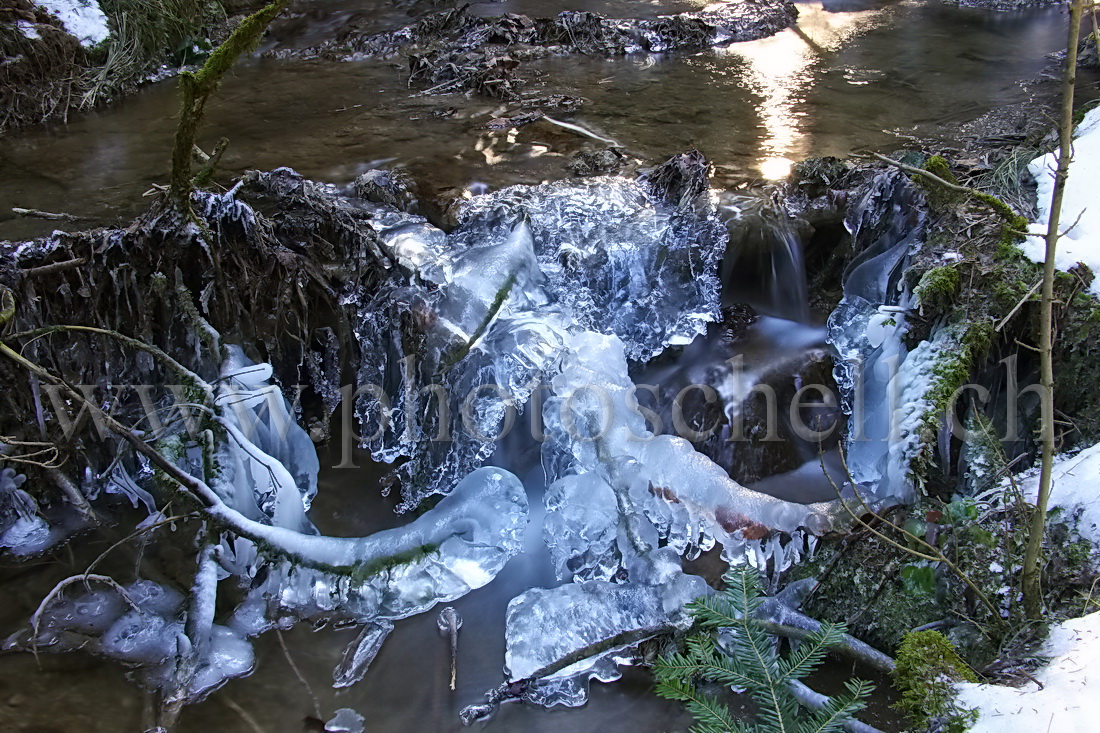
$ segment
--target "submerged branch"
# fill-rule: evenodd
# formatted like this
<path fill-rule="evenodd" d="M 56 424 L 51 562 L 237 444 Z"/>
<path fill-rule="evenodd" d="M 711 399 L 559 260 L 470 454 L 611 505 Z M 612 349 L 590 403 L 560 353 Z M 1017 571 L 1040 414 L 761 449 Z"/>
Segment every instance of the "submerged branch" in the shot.
<path fill-rule="evenodd" d="M 895 663 L 891 657 L 854 637 L 846 633 L 840 635 L 837 645 L 829 650 L 843 654 L 872 668 L 885 673 L 894 673 Z M 816 629 L 806 629 L 757 617 L 754 621 L 765 631 L 774 635 L 797 640 L 803 640 L 818 632 Z M 820 628 L 821 623 L 808 617 L 804 617 Z"/>
<path fill-rule="evenodd" d="M 813 690 L 799 680 L 795 679 L 788 682 L 788 686 L 792 693 L 799 703 L 808 708 L 819 711 L 829 705 L 831 701 L 829 697 Z M 883 733 L 882 731 L 872 726 L 852 718 L 842 723 L 843 728 L 850 733 Z"/>

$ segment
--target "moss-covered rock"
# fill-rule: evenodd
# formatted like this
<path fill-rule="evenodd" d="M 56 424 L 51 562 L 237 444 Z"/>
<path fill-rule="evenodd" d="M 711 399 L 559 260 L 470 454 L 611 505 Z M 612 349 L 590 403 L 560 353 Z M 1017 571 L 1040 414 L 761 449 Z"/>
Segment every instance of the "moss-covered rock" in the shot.
<path fill-rule="evenodd" d="M 950 306 L 959 290 L 960 280 L 958 269 L 951 265 L 947 265 L 930 269 L 925 272 L 914 290 L 914 294 L 922 308 L 926 305 L 939 311 L 945 310 Z"/>
<path fill-rule="evenodd" d="M 902 697 L 896 707 L 908 715 L 917 729 L 924 729 L 934 726 L 936 730 L 958 733 L 964 733 L 976 719 L 976 712 L 961 708 L 956 704 L 954 683 L 962 681 L 977 682 L 977 676 L 959 656 L 949 640 L 937 630 L 913 631 L 906 635 L 897 653 L 894 683 Z"/>

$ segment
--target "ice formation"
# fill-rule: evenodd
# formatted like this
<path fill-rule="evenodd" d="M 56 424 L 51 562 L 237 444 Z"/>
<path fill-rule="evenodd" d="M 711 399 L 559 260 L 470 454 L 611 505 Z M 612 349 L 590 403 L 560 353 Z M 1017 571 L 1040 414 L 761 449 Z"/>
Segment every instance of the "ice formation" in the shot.
<path fill-rule="evenodd" d="M 362 384 L 379 384 L 386 394 L 402 396 L 387 406 L 376 397 L 362 398 L 358 410 L 365 431 L 373 431 L 386 416 L 390 429 L 367 441 L 378 459 L 390 461 L 401 455 L 412 458 L 403 467 L 406 509 L 486 460 L 509 413 L 519 410 L 543 375 L 553 375 L 570 334 L 589 328 L 619 338 L 628 358 L 647 360 L 671 344 L 686 344 L 718 316 L 717 264 L 726 238 L 716 218 L 685 213 L 657 199 L 639 182 L 611 179 L 514 187 L 470 200 L 455 231 L 446 236 L 419 218 L 389 212 L 379 216 L 379 235 L 411 276 L 397 279 L 364 308 L 358 336 L 369 354 L 360 374 Z M 461 403 L 441 417 L 436 399 L 446 393 Z"/>
<path fill-rule="evenodd" d="M 188 629 L 189 616 L 183 595 L 172 589 L 148 580 L 138 580 L 123 588 L 98 586 L 81 594 L 72 589 L 71 598 L 61 597 L 36 618 L 38 635 L 32 638 L 22 631 L 9 638 L 6 646 L 28 647 L 41 651 L 59 652 L 80 649 L 104 655 L 135 668 L 135 675 L 147 687 L 167 690 L 182 681 L 177 669 L 181 660 L 193 655 L 193 670 L 183 680 L 187 685 L 184 695 L 198 700 L 230 679 L 249 673 L 254 665 L 252 646 L 240 633 L 221 625 L 210 623 L 201 626 L 200 634 Z"/>
<path fill-rule="evenodd" d="M 38 513 L 38 504 L 34 498 L 21 487 L 26 481 L 26 476 L 19 474 L 12 468 L 3 468 L 0 472 L 0 547 L 7 548 L 13 555 L 22 556 L 33 555 L 51 546 L 57 539 L 56 533 Z"/>
<path fill-rule="evenodd" d="M 1072 269 L 1079 261 L 1085 264 L 1095 273 L 1100 272 L 1100 209 L 1095 204 L 1096 195 L 1095 183 L 1100 177 L 1100 108 L 1094 108 L 1088 112 L 1076 130 L 1073 148 L 1073 157 L 1067 179 L 1058 227 L 1063 234 L 1057 245 L 1055 263 L 1060 270 Z M 1035 262 L 1045 262 L 1045 235 L 1048 225 L 1058 152 L 1052 152 L 1037 158 L 1030 163 L 1029 170 L 1037 184 L 1038 218 L 1028 229 L 1032 234 L 1022 246 L 1024 253 Z M 1100 278 L 1096 278 L 1091 285 L 1092 294 L 1100 297 Z"/>
<path fill-rule="evenodd" d="M 209 478 L 207 515 L 228 534 L 200 551 L 200 566 L 187 598 L 176 590 L 142 579 L 122 589 L 109 585 L 92 589 L 86 583 L 63 589 L 45 605 L 30 627 L 8 639 L 8 646 L 56 651 L 84 648 L 137 668 L 137 676 L 147 687 L 176 692 L 192 702 L 252 668 L 254 655 L 248 638 L 278 625 L 288 626 L 301 619 L 330 619 L 367 625 L 334 674 L 337 686 L 348 686 L 361 678 L 397 619 L 427 610 L 438 602 L 452 600 L 489 582 L 522 546 L 527 519 L 527 496 L 520 481 L 504 470 L 487 467 L 471 472 L 437 505 L 407 525 L 361 538 L 320 537 L 305 515 L 316 488 L 318 463 L 315 449 L 272 380 L 270 365 L 250 363 L 239 347 L 228 346 L 211 417 L 224 431 L 224 440 L 211 447 L 209 430 L 189 449 L 179 435 L 161 440 L 160 447 L 193 475 Z M 231 577 L 246 591 L 245 599 L 223 625 L 214 622 L 218 582 Z M 110 480 L 137 496 L 153 472 L 143 469 L 136 479 L 120 469 Z M 3 493 L 17 502 L 22 493 L 17 476 L 8 469 L 1 476 Z M 211 468 L 206 453 L 215 455 L 217 468 Z"/>
<path fill-rule="evenodd" d="M 255 635 L 284 619 L 323 617 L 366 623 L 377 619 L 396 620 L 427 610 L 439 602 L 452 600 L 488 583 L 511 557 L 520 551 L 527 519 L 527 498 L 521 482 L 508 472 L 487 466 L 467 475 L 438 505 L 409 524 L 362 538 L 337 538 L 305 535 L 280 528 L 261 525 L 248 526 L 251 532 L 273 546 L 292 550 L 303 562 L 280 561 L 247 542 L 223 548 L 223 565 L 241 578 L 257 578 L 262 565 L 265 579 L 252 585 L 248 597 L 230 624 Z"/>
<path fill-rule="evenodd" d="M 362 680 L 379 651 L 393 629 L 393 623 L 386 620 L 377 620 L 366 624 L 358 637 L 346 650 L 342 660 L 333 671 L 333 688 L 349 687 Z"/>
<path fill-rule="evenodd" d="M 913 449 L 907 441 L 900 447 L 897 420 L 906 414 L 907 435 L 912 435 L 912 414 L 923 393 L 899 378 L 909 356 L 902 339 L 907 330 L 906 319 L 913 300 L 901 277 L 912 255 L 923 241 L 923 217 L 915 199 L 916 189 L 901 175 L 892 171 L 879 175 L 865 191 L 861 200 L 853 204 L 844 223 L 860 253 L 847 268 L 843 280 L 843 300 L 830 316 L 828 324 L 829 340 L 837 350 L 835 374 L 845 410 L 850 416 L 846 447 L 848 464 L 855 482 L 865 485 L 876 498 L 904 500 L 911 496 L 907 457 Z M 904 402 L 899 399 L 903 384 L 908 392 Z"/>
<path fill-rule="evenodd" d="M 663 548 L 636 560 L 630 582 L 614 583 L 599 580 L 567 584 L 550 589 L 532 589 L 514 598 L 508 606 L 506 625 L 506 674 L 511 681 L 529 680 L 522 698 L 544 706 L 562 705 L 574 707 L 587 701 L 588 682 L 592 677 L 606 683 L 619 678 L 618 665 L 632 660 L 630 649 L 643 639 L 690 626 L 690 617 L 684 608 L 684 604 L 710 591 L 702 577 L 682 574 L 678 555 L 670 548 Z M 575 658 L 574 662 L 545 675 L 551 666 Z"/>
<path fill-rule="evenodd" d="M 329 733 L 364 733 L 365 727 L 365 718 L 354 710 L 349 708 L 342 708 L 337 710 L 335 716 L 325 723 L 324 730 Z"/>
<path fill-rule="evenodd" d="M 500 430 L 547 380 L 550 392 L 541 409 L 546 436 L 541 455 L 548 482 L 544 539 L 559 578 L 578 582 L 524 592 L 509 604 L 506 629 L 508 682 L 521 685 L 523 698 L 542 705 L 581 705 L 590 679 L 613 680 L 639 641 L 688 625 L 684 604 L 709 590 L 702 578 L 683 574 L 680 561 L 722 542 L 725 559 L 777 573 L 813 547 L 812 534 L 827 530 L 840 509 L 834 502 L 800 505 L 746 489 L 683 438 L 654 433 L 636 399 L 628 367 L 695 338 L 719 312 L 718 265 L 726 232 L 713 214 L 692 204 L 692 190 L 667 202 L 641 182 L 609 178 L 506 189 L 470 200 L 450 235 L 396 208 L 353 200 L 334 188 L 324 189 L 347 205 L 366 207 L 394 273 L 373 298 L 350 295 L 347 305 L 358 309 L 362 385 L 356 408 L 363 432 L 384 428 L 362 440 L 382 460 L 410 459 L 401 466 L 404 509 L 433 493 L 445 494 L 438 504 L 404 526 L 357 539 L 319 536 L 306 515 L 317 489 L 317 453 L 265 364 L 252 364 L 239 347 L 227 346 L 208 417 L 219 429 L 162 438 L 158 447 L 208 488 L 206 515 L 221 532 L 201 549 L 200 568 L 188 595 L 142 580 L 128 587 L 68 588 L 43 609 L 37 624 L 8 643 L 58 649 L 87 648 L 134 666 L 153 688 L 185 683 L 187 698 L 196 699 L 252 667 L 251 636 L 303 620 L 351 623 L 365 627 L 332 674 L 338 688 L 360 681 L 397 621 L 486 585 L 522 547 L 528 517 L 527 494 L 515 475 L 485 466 Z M 845 299 L 829 326 L 838 350 L 872 364 L 868 406 L 853 424 L 877 427 L 893 375 L 881 372 L 893 357 L 910 368 L 901 340 L 908 295 L 898 288 L 898 273 L 920 237 L 920 221 L 908 217 L 907 188 L 898 177 L 884 176 L 853 211 L 848 229 L 866 245 L 845 278 Z M 142 460 L 116 467 L 110 488 L 152 508 L 152 465 Z M 853 468 L 883 492 L 899 493 L 885 446 L 853 455 Z M 214 623 L 219 583 L 239 584 L 245 598 L 229 617 Z M 353 730 L 358 723 L 347 715 L 329 722 L 332 730 Z M 4 497 L 19 497 L 16 477 L 3 476 Z M 841 385 L 853 392 L 852 371 L 841 369 Z M 187 660 L 192 672 L 181 677 L 178 660 Z"/>
<path fill-rule="evenodd" d="M 269 522 L 277 526 L 311 534 L 317 533 L 305 515 L 317 489 L 318 458 L 313 442 L 296 421 L 291 406 L 277 386 L 271 383 L 272 367 L 267 364 L 253 364 L 238 345 L 228 345 L 214 402 L 230 439 L 220 446 L 217 457 L 219 469 L 212 487 L 227 504 L 248 517 Z"/>
<path fill-rule="evenodd" d="M 718 541 L 727 560 L 738 562 L 748 547 L 776 530 L 791 533 L 803 527 L 819 534 L 829 527 L 837 509 L 832 502 L 808 505 L 796 504 L 746 489 L 683 438 L 652 433 L 637 403 L 634 384 L 628 376 L 625 349 L 617 337 L 582 331 L 570 340 L 560 373 L 551 381 L 552 394 L 543 407 L 548 440 L 543 445 L 544 466 L 553 482 L 546 494 L 547 511 L 546 540 L 559 576 L 609 579 L 627 566 L 633 557 L 663 542 L 683 554 L 709 549 Z"/>

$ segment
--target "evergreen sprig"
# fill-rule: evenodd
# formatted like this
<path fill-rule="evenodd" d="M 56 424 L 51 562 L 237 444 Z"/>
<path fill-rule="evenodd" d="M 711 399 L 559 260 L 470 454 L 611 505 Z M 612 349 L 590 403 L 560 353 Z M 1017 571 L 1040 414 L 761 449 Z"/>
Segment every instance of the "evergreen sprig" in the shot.
<path fill-rule="evenodd" d="M 863 708 L 872 688 L 868 683 L 852 679 L 846 685 L 846 693 L 832 698 L 820 709 L 808 709 L 801 706 L 792 691 L 791 684 L 810 674 L 823 660 L 829 649 L 841 641 L 845 628 L 834 624 L 825 625 L 802 641 L 796 649 L 785 656 L 780 655 L 773 640 L 756 620 L 753 614 L 763 601 L 757 572 L 750 568 L 730 569 L 725 578 L 728 587 L 719 594 L 698 599 L 688 605 L 699 632 L 687 638 L 683 652 L 663 656 L 656 664 L 657 692 L 660 696 L 682 702 L 695 718 L 694 733 L 828 733 L 839 730 Z M 748 693 L 756 703 L 757 717 L 754 722 L 738 721 L 721 701 L 698 690 L 697 683 L 702 681 L 727 686 Z M 719 641 L 719 630 L 728 631 Z"/>

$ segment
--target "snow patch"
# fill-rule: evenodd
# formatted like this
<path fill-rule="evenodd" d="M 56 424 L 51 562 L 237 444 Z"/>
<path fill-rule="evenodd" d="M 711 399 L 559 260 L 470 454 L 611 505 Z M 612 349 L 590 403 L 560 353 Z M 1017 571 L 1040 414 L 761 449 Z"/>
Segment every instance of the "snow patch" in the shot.
<path fill-rule="evenodd" d="M 1092 663 L 1100 657 L 1100 611 L 1083 617 L 1067 620 L 1053 628 L 1044 648 L 1044 656 L 1051 656 L 1051 661 L 1033 675 L 1044 687 L 1038 690 L 1032 682 L 1020 689 L 997 685 L 963 683 L 959 685 L 958 702 L 963 706 L 979 710 L 980 718 L 971 729 L 972 733 L 1033 733 L 1037 731 L 1084 731 L 1096 729 L 1096 722 L 1100 717 L 1100 697 L 1094 693 L 1100 681 L 1100 670 Z"/>
<path fill-rule="evenodd" d="M 1066 185 L 1059 226 L 1064 235 L 1058 242 L 1055 265 L 1062 270 L 1069 270 L 1079 262 L 1086 264 L 1094 272 L 1100 272 L 1100 205 L 1096 205 L 1096 181 L 1100 179 L 1100 108 L 1095 108 L 1088 113 L 1076 130 L 1073 154 Z M 1029 229 L 1032 234 L 1021 247 L 1026 256 L 1038 263 L 1045 262 L 1045 243 L 1043 238 L 1049 222 L 1051 197 L 1054 185 L 1057 154 L 1053 152 L 1032 160 L 1028 170 L 1036 178 L 1039 215 Z M 1100 277 L 1091 285 L 1091 292 L 1100 297 Z"/>
<path fill-rule="evenodd" d="M 36 3 L 58 17 L 69 34 L 77 38 L 84 47 L 94 46 L 105 40 L 110 34 L 107 18 L 95 0 L 36 0 Z"/>
<path fill-rule="evenodd" d="M 1050 506 L 1063 508 L 1068 516 L 1079 510 L 1078 530 L 1081 536 L 1096 545 L 1100 545 L 1100 471 L 1100 443 L 1072 456 L 1057 456 L 1053 467 Z M 1016 479 L 1021 491 L 1028 500 L 1035 502 L 1038 493 L 1039 473 L 1034 470 L 1021 479 Z"/>
<path fill-rule="evenodd" d="M 36 24 L 24 20 L 20 20 L 15 23 L 17 28 L 26 38 L 32 40 L 38 40 L 41 36 L 37 29 Z"/>

